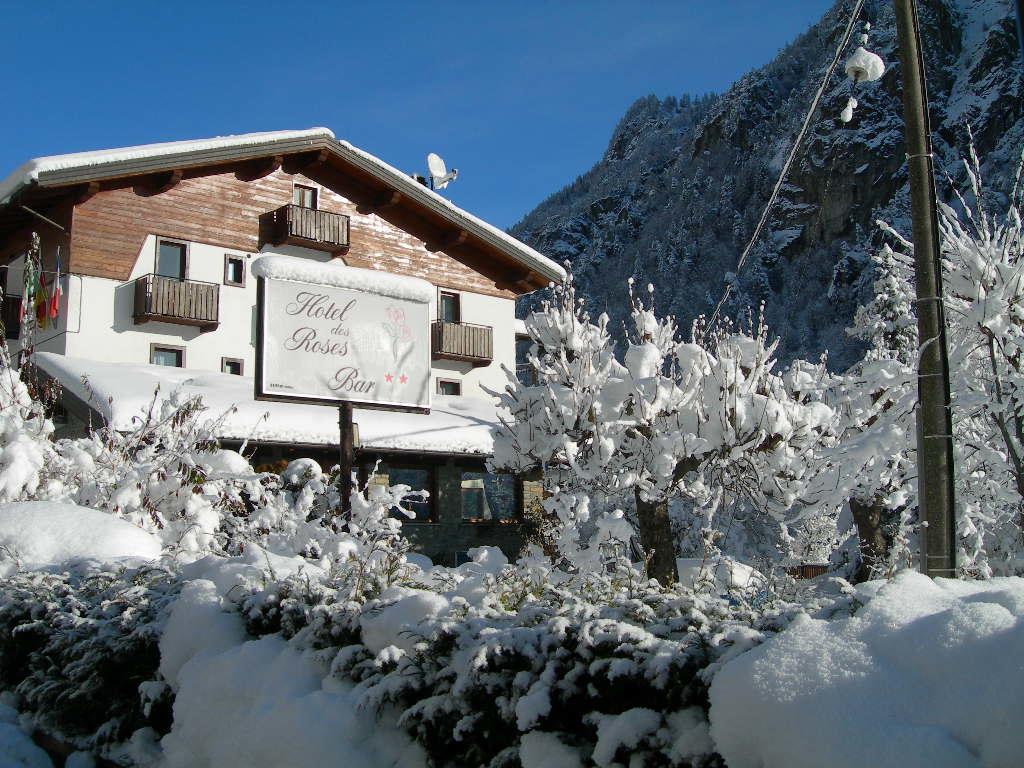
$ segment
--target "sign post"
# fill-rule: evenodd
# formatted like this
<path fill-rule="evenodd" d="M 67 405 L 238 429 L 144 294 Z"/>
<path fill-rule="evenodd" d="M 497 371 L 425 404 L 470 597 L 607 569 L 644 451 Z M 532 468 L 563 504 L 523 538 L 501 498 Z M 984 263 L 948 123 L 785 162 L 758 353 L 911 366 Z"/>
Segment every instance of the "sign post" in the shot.
<path fill-rule="evenodd" d="M 354 461 L 353 428 L 353 405 L 348 402 L 342 402 L 339 406 L 339 464 L 340 470 L 339 481 L 340 485 L 341 511 L 343 516 L 346 521 L 351 519 L 351 507 L 352 473 Z"/>
<path fill-rule="evenodd" d="M 353 407 L 428 413 L 430 406 L 430 360 L 429 305 L 435 289 L 426 281 L 293 257 L 270 255 L 257 259 L 252 268 L 257 280 L 257 326 L 255 399 L 334 406 L 338 408 L 341 514 L 347 519 L 351 516 L 352 472 L 354 464 Z"/>

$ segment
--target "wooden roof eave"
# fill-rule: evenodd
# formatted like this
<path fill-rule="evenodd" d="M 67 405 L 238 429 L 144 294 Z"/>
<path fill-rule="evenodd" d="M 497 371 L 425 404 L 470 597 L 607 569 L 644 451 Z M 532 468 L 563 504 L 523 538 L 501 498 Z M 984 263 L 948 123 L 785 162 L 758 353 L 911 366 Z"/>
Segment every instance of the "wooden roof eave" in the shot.
<path fill-rule="evenodd" d="M 337 157 L 346 165 L 373 179 L 384 188 L 401 196 L 393 204 L 412 206 L 448 223 L 453 232 L 460 233 L 458 245 L 470 239 L 497 253 L 527 273 L 520 282 L 534 290 L 547 286 L 549 282 L 560 282 L 563 276 L 542 262 L 530 263 L 534 260 L 479 221 L 456 208 L 411 177 L 396 178 L 396 174 L 342 142 L 324 137 L 286 139 L 274 143 L 194 150 L 116 161 L 106 167 L 102 164 L 83 167 L 40 171 L 37 177 L 16 192 L 8 202 L 0 207 L 0 215 L 16 206 L 29 190 L 31 197 L 72 187 L 79 189 L 90 188 L 103 181 L 155 175 L 171 171 L 230 165 L 272 157 L 317 153 L 316 160 L 323 163 L 328 156 Z"/>

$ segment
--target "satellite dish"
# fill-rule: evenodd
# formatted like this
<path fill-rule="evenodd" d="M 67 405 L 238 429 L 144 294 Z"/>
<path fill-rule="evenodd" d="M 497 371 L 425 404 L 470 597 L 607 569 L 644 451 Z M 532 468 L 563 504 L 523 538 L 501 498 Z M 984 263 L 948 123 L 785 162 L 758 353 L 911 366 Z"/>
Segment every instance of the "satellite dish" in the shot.
<path fill-rule="evenodd" d="M 446 165 L 440 156 L 433 152 L 428 154 L 427 159 L 427 163 L 431 184 L 431 189 L 437 190 L 444 189 L 448 183 L 457 179 L 458 173 L 457 169 L 452 169 L 452 171 L 447 171 Z"/>

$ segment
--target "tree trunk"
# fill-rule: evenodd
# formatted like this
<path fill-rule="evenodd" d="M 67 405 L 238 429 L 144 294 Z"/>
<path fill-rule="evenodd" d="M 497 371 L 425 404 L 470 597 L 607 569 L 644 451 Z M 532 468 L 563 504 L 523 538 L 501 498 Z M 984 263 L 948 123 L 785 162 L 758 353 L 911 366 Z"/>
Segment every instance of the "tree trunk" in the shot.
<path fill-rule="evenodd" d="M 884 562 L 889 549 L 889 542 L 884 532 L 883 527 L 885 509 L 880 500 L 876 499 L 866 502 L 851 498 L 849 503 L 858 534 L 861 562 L 854 576 L 854 583 L 859 583 L 873 578 L 872 567 Z"/>
<path fill-rule="evenodd" d="M 639 489 L 635 489 L 635 496 L 641 543 L 649 560 L 647 574 L 649 578 L 657 579 L 662 586 L 670 586 L 678 580 L 673 536 L 669 518 L 667 500 L 663 498 L 656 501 L 645 500 Z"/>

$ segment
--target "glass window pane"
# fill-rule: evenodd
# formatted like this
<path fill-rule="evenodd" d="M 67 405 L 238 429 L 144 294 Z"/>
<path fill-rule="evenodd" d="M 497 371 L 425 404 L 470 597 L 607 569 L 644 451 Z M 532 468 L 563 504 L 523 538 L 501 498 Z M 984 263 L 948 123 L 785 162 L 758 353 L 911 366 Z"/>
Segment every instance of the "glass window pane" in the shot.
<path fill-rule="evenodd" d="M 244 277 L 244 271 L 242 259 L 232 258 L 227 259 L 227 267 L 226 272 L 227 282 L 237 284 L 242 284 Z"/>
<path fill-rule="evenodd" d="M 462 518 L 468 520 L 499 520 L 510 519 L 516 517 L 515 502 L 515 480 L 513 475 L 470 471 L 462 471 L 461 478 Z"/>
<path fill-rule="evenodd" d="M 458 302 L 458 295 L 442 293 L 440 297 L 439 318 L 442 322 L 456 323 L 459 321 Z"/>
<path fill-rule="evenodd" d="M 461 394 L 461 386 L 459 382 L 451 381 L 438 381 L 438 393 L 442 395 L 457 396 Z"/>
<path fill-rule="evenodd" d="M 154 348 L 152 354 L 152 364 L 173 367 L 181 367 L 181 358 L 182 354 L 181 350 L 165 348 Z"/>
<path fill-rule="evenodd" d="M 378 469 L 378 474 L 386 472 L 387 478 L 386 482 L 391 486 L 400 485 L 408 485 L 413 492 L 421 491 L 432 492 L 432 469 L 419 467 L 398 467 L 381 465 Z M 407 497 L 400 506 L 415 513 L 414 520 L 427 521 L 431 519 L 431 510 L 429 497 L 423 498 L 416 496 Z M 405 517 L 399 510 L 393 509 L 392 514 L 396 516 Z"/>
<path fill-rule="evenodd" d="M 158 250 L 157 267 L 157 275 L 179 279 L 185 279 L 185 255 L 186 249 L 184 244 L 165 241 L 160 241 Z"/>
<path fill-rule="evenodd" d="M 293 187 L 293 204 L 308 208 L 316 208 L 316 189 L 299 185 Z"/>

